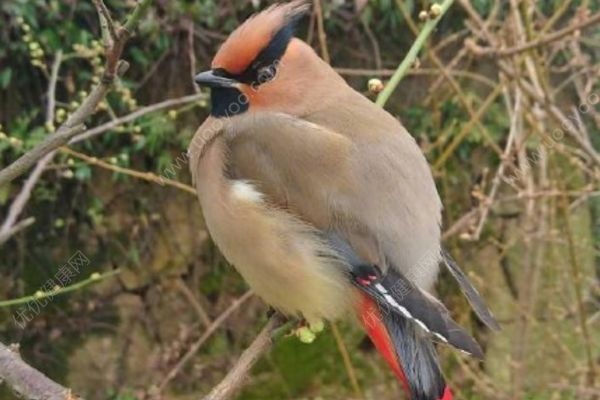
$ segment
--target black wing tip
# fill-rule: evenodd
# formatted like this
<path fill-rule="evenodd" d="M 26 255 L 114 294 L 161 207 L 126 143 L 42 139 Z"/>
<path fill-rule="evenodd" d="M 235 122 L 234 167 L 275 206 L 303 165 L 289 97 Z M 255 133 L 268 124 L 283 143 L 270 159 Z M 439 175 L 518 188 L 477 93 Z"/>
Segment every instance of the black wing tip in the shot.
<path fill-rule="evenodd" d="M 462 331 L 460 337 L 452 337 L 452 345 L 468 355 L 480 361 L 484 361 L 485 357 L 483 350 L 479 344 L 474 338 L 467 334 Z"/>
<path fill-rule="evenodd" d="M 481 296 L 450 254 L 446 248 L 441 251 L 443 262 L 451 274 L 458 283 L 461 290 L 467 299 L 473 310 L 481 322 L 490 329 L 497 332 L 501 330 L 501 326 L 497 321 L 493 314 Z"/>
<path fill-rule="evenodd" d="M 502 330 L 502 328 L 500 324 L 499 324 L 497 320 L 491 312 L 490 312 L 488 316 L 487 320 L 482 320 L 482 321 L 487 327 L 496 332 L 498 332 Z M 481 320 L 482 318 L 483 317 L 479 316 Z"/>

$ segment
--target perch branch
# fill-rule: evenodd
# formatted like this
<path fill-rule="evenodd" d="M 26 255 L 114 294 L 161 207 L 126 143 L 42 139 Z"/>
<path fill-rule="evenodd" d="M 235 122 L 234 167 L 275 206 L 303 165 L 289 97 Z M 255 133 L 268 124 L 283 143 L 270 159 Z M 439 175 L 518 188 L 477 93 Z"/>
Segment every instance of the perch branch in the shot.
<path fill-rule="evenodd" d="M 291 324 L 287 323 L 282 325 L 282 318 L 276 313 L 269 321 L 252 343 L 242 354 L 236 363 L 221 382 L 210 391 L 202 400 L 230 400 L 242 388 L 252 368 L 262 355 L 266 353 L 270 348 L 274 340 L 286 332 Z"/>

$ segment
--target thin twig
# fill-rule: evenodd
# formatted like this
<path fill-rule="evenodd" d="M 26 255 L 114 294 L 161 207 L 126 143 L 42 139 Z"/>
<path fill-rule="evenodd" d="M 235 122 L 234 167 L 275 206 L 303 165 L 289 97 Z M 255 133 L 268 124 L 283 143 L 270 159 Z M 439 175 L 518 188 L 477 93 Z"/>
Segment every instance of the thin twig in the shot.
<path fill-rule="evenodd" d="M 317 28 L 320 47 L 323 60 L 329 64 L 331 61 L 328 48 L 327 41 L 327 37 L 326 32 L 324 26 L 324 18 L 322 5 L 321 0 L 314 0 L 314 11 L 316 15 Z"/>
<path fill-rule="evenodd" d="M 55 56 L 55 58 L 51 69 L 51 73 L 48 87 L 47 96 L 46 121 L 46 126 L 53 126 L 55 115 L 56 93 L 56 88 L 58 80 L 59 74 L 60 66 L 62 62 L 63 55 L 62 50 L 58 50 Z"/>
<path fill-rule="evenodd" d="M 372 69 L 350 68 L 336 67 L 333 69 L 341 75 L 352 76 L 365 76 L 374 77 L 372 76 L 388 77 L 394 74 L 395 70 L 389 69 Z M 446 70 L 450 75 L 463 78 L 467 78 L 492 88 L 496 87 L 497 83 L 483 75 L 465 70 Z M 436 68 L 420 68 L 418 69 L 412 69 L 406 72 L 407 76 L 439 75 L 439 70 Z"/>
<path fill-rule="evenodd" d="M 61 147 L 59 151 L 82 160 L 92 165 L 98 166 L 102 168 L 151 182 L 163 185 L 171 186 L 187 192 L 196 196 L 196 190 L 191 186 L 165 177 L 159 176 L 150 172 L 141 172 L 111 164 L 94 157 L 89 156 L 66 147 Z"/>
<path fill-rule="evenodd" d="M 282 323 L 281 319 L 276 313 L 269 321 L 252 343 L 242 354 L 233 367 L 219 384 L 212 389 L 210 393 L 203 398 L 203 400 L 227 400 L 232 398 L 243 386 L 248 376 L 251 369 L 261 356 L 269 350 L 273 342 L 274 337 L 278 336 L 278 329 Z"/>
<path fill-rule="evenodd" d="M 179 277 L 174 280 L 174 284 L 176 288 L 185 298 L 189 302 L 196 313 L 203 326 L 207 329 L 211 326 L 211 320 L 208 314 L 204 309 L 194 294 L 187 285 L 182 278 Z"/>
<path fill-rule="evenodd" d="M 384 89 L 379 95 L 377 99 L 376 104 L 383 107 L 387 102 L 394 91 L 409 69 L 413 66 L 418 54 L 442 17 L 452 4 L 454 0 L 445 0 L 440 6 L 440 12 L 437 17 L 429 19 L 426 23 L 405 57 L 398 67 L 396 71 Z"/>
<path fill-rule="evenodd" d="M 201 347 L 220 327 L 233 313 L 253 295 L 253 294 L 250 290 L 239 298 L 232 302 L 232 303 L 219 317 L 215 319 L 198 340 L 189 348 L 187 352 L 169 372 L 161 382 L 158 387 L 159 392 L 163 392 L 166 388 L 170 381 L 174 379 L 184 367 L 194 356 L 198 352 Z"/>
<path fill-rule="evenodd" d="M 206 95 L 200 93 L 167 100 L 148 106 L 140 108 L 134 112 L 119 118 L 117 118 L 94 128 L 83 132 L 71 139 L 69 143 L 76 143 L 99 135 L 116 127 L 135 120 L 145 115 L 175 106 L 191 103 L 199 100 L 206 99 Z M 11 230 L 11 224 L 15 222 L 27 201 L 35 184 L 46 166 L 54 158 L 55 150 L 43 158 L 39 160 L 36 167 L 24 185 L 23 188 L 11 206 L 7 219 L 0 228 L 0 234 L 6 242 L 11 235 L 6 236 L 6 232 L 10 229 L 13 235 L 16 231 Z M 68 148 L 62 147 L 60 150 L 65 153 L 69 153 L 73 156 L 99 167 L 111 170 L 151 182 L 174 187 L 195 195 L 195 191 L 191 186 L 160 176 L 147 172 L 141 172 L 112 165 L 97 159 L 75 151 Z M 19 227 L 22 229 L 31 224 Z"/>
<path fill-rule="evenodd" d="M 0 236 L 5 236 L 6 241 L 9 237 L 8 232 L 12 230 L 13 226 L 30 198 L 33 190 L 36 184 L 40 178 L 47 165 L 56 153 L 54 151 L 41 158 L 32 172 L 25 182 L 21 190 L 17 196 L 12 202 L 5 220 L 0 228 Z"/>
<path fill-rule="evenodd" d="M 77 143 L 87 139 L 89 139 L 116 127 L 135 120 L 145 115 L 164 109 L 198 101 L 207 98 L 207 94 L 199 93 L 177 98 L 170 99 L 141 108 L 125 116 L 115 119 L 91 129 L 85 131 L 74 137 L 70 140 L 69 144 Z"/>
<path fill-rule="evenodd" d="M 519 78 L 518 74 L 501 58 L 496 59 L 499 69 L 509 78 L 517 81 L 524 93 L 530 97 L 537 103 L 544 108 L 547 113 L 560 125 L 564 125 L 567 132 L 577 142 L 580 147 L 596 165 L 600 166 L 600 154 L 596 151 L 594 147 L 587 143 L 579 133 L 577 128 L 557 106 L 550 102 L 550 99 L 544 93 L 540 93 L 536 90 L 535 86 Z M 484 37 L 492 46 L 497 47 L 497 41 L 493 35 L 488 31 L 487 27 L 468 0 L 459 0 L 459 2 L 472 20 L 477 24 L 477 28 Z"/>
<path fill-rule="evenodd" d="M 516 91 L 514 109 L 511 115 L 511 122 L 509 134 L 499 167 L 492 181 L 492 186 L 488 195 L 482 202 L 482 207 L 479 221 L 475 230 L 469 239 L 474 240 L 479 240 L 483 227 L 487 219 L 489 212 L 494 201 L 503 178 L 506 167 L 509 162 L 511 153 L 517 132 L 520 126 L 519 121 L 522 110 L 522 96 L 521 92 L 517 87 Z"/>
<path fill-rule="evenodd" d="M 39 291 L 34 294 L 15 299 L 0 301 L 0 308 L 2 308 L 25 304 L 35 301 L 37 301 L 72 292 L 82 289 L 90 285 L 107 279 L 120 273 L 122 271 L 117 269 L 118 270 L 113 270 L 106 273 L 95 273 L 86 279 L 71 285 L 44 292 Z"/>
<path fill-rule="evenodd" d="M 72 137 L 85 130 L 85 126 L 81 123 L 70 125 L 80 120 L 81 114 L 76 120 L 71 120 L 61 126 L 54 134 L 47 136 L 44 140 L 4 169 L 0 170 L 0 187 L 10 182 L 27 171 L 43 157 L 67 142 Z M 97 86 L 92 93 L 95 99 L 89 100 L 86 104 L 86 108 L 80 107 L 81 113 L 90 113 L 93 111 L 89 109 L 90 103 L 98 101 L 106 94 L 107 88 L 103 86 Z"/>
<path fill-rule="evenodd" d="M 339 331 L 334 321 L 330 325 L 339 351 L 342 357 L 345 368 L 352 386 L 354 392 L 356 396 L 360 399 L 364 398 L 364 395 L 358 383 L 355 370 L 350 357 L 342 336 Z"/>
<path fill-rule="evenodd" d="M 101 28 L 103 41 L 106 48 L 110 48 L 114 45 L 114 41 L 117 40 L 117 33 L 114 22 L 107 7 L 103 1 L 104 0 L 93 0 L 95 6 L 97 10 Z"/>
<path fill-rule="evenodd" d="M 568 199 L 563 196 L 562 203 L 561 212 L 568 245 L 568 250 L 569 262 L 571 269 L 571 276 L 575 297 L 579 326 L 579 331 L 582 336 L 588 365 L 588 371 L 586 382 L 588 386 L 593 387 L 596 375 L 596 363 L 593 350 L 593 342 L 590 335 L 586 317 L 586 311 L 583 298 L 583 290 L 582 285 L 583 281 L 581 268 L 575 248 L 574 236 L 570 220 Z"/>
<path fill-rule="evenodd" d="M 600 13 L 597 13 L 589 18 L 573 25 L 526 43 L 513 47 L 504 49 L 492 48 L 483 48 L 472 44 L 468 47 L 476 54 L 482 56 L 493 57 L 491 56 L 506 57 L 510 56 L 542 46 L 561 39 L 570 34 L 576 31 L 584 29 L 600 22 Z"/>
<path fill-rule="evenodd" d="M 494 102 L 497 97 L 502 91 L 502 87 L 499 83 L 491 94 L 489 94 L 480 107 L 475 113 L 474 117 L 469 120 L 462 128 L 460 132 L 456 135 L 451 143 L 445 148 L 443 153 L 440 156 L 433 164 L 433 170 L 439 170 L 449 158 L 460 144 L 466 137 L 470 133 L 472 128 L 476 121 L 480 120 L 482 116 Z"/>
<path fill-rule="evenodd" d="M 0 232 L 0 245 L 4 244 L 7 241 L 13 236 L 31 225 L 35 222 L 35 217 L 30 217 L 16 223 L 6 232 Z"/>
<path fill-rule="evenodd" d="M 475 123 L 477 127 L 481 132 L 489 146 L 499 155 L 503 153 L 493 139 L 493 136 L 482 123 L 476 114 L 471 103 L 456 80 L 454 79 L 449 70 L 439 58 L 435 49 L 430 46 L 426 46 L 426 53 L 437 68 L 437 69 L 441 74 L 440 78 L 443 78 L 447 80 L 451 87 L 456 93 L 459 100 L 468 113 L 470 117 Z M 418 31 L 415 23 L 402 2 L 397 1 L 399 7 L 403 14 L 403 16 L 413 31 L 415 35 L 418 35 Z"/>

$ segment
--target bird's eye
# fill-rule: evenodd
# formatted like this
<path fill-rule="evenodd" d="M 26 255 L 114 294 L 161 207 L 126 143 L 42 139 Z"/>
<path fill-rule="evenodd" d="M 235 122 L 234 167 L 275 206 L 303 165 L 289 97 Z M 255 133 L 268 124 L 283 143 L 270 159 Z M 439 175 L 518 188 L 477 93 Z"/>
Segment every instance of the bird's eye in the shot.
<path fill-rule="evenodd" d="M 272 64 L 267 66 L 262 67 L 257 70 L 257 75 L 258 83 L 261 84 L 268 82 L 274 79 L 277 73 L 277 69 L 275 65 Z"/>

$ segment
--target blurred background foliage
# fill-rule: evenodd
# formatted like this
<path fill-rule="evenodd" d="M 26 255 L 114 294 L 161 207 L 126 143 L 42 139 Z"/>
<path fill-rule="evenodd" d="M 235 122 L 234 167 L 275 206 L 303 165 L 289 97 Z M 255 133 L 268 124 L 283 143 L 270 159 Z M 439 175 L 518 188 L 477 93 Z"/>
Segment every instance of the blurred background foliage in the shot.
<path fill-rule="evenodd" d="M 600 151 L 599 83 L 600 31 L 595 26 L 513 57 L 487 57 L 477 51 L 493 44 L 507 49 L 577 23 L 599 11 L 599 1 L 511 1 L 475 0 L 456 2 L 428 42 L 418 65 L 398 88 L 387 108 L 402 120 L 429 158 L 445 205 L 444 224 L 448 246 L 481 289 L 503 325 L 502 333 L 490 334 L 474 319 L 456 287 L 443 274 L 438 291 L 459 322 L 471 329 L 487 351 L 485 363 L 479 363 L 440 347 L 446 372 L 458 399 L 589 399 L 599 397 L 600 243 L 599 164 L 580 145 L 588 141 L 593 151 Z M 266 320 L 266 306 L 252 297 L 225 321 L 173 378 L 164 379 L 212 322 L 248 289 L 212 244 L 204 228 L 197 199 L 182 189 L 116 172 L 114 166 L 190 183 L 183 154 L 196 128 L 208 113 L 206 96 L 200 100 L 150 113 L 71 147 L 79 153 L 59 152 L 36 186 L 25 211 L 36 223 L 0 247 L 0 299 L 15 299 L 38 291 L 79 250 L 91 261 L 74 280 L 119 267 L 123 273 L 84 290 L 54 298 L 21 329 L 15 322 L 19 307 L 0 307 L 0 340 L 20 343 L 23 357 L 45 373 L 90 399 L 196 399 L 217 383 Z M 0 162 L 3 167 L 55 130 L 99 81 L 104 62 L 97 15 L 91 0 L 5 0 L 0 3 Z M 259 0 L 156 0 L 123 54 L 132 66 L 87 124 L 91 128 L 167 99 L 198 93 L 191 77 L 208 66 L 221 41 L 247 16 L 270 3 Z M 330 326 L 309 346 L 292 337 L 283 338 L 255 369 L 241 399 L 402 399 L 401 389 L 356 325 L 350 321 L 337 324 L 343 340 L 337 340 Z M 326 42 L 320 41 L 316 14 L 305 20 L 298 33 L 323 54 L 325 43 L 332 62 L 355 89 L 367 93 L 367 81 L 373 77 L 387 78 L 412 44 L 419 13 L 431 4 L 420 0 L 322 1 Z M 550 104 L 573 118 L 585 136 L 582 143 L 568 132 L 555 136 L 560 123 L 515 82 L 526 81 Z M 58 53 L 60 57 L 54 118 L 47 120 L 48 87 Z M 4 215 L 23 183 L 22 178 L 0 189 L 0 215 Z M 105 1 L 116 19 L 123 20 L 135 5 L 133 0 Z M 9 391 L 0 385 L 0 399 L 13 399 Z M 350 353 L 350 365 L 344 364 L 339 347 Z M 478 28 L 474 12 L 488 24 L 486 29 Z M 514 145 L 503 155 L 512 130 Z M 508 63 L 512 76 L 499 66 L 502 61 Z M 502 164 L 505 179 L 495 182 Z"/>

